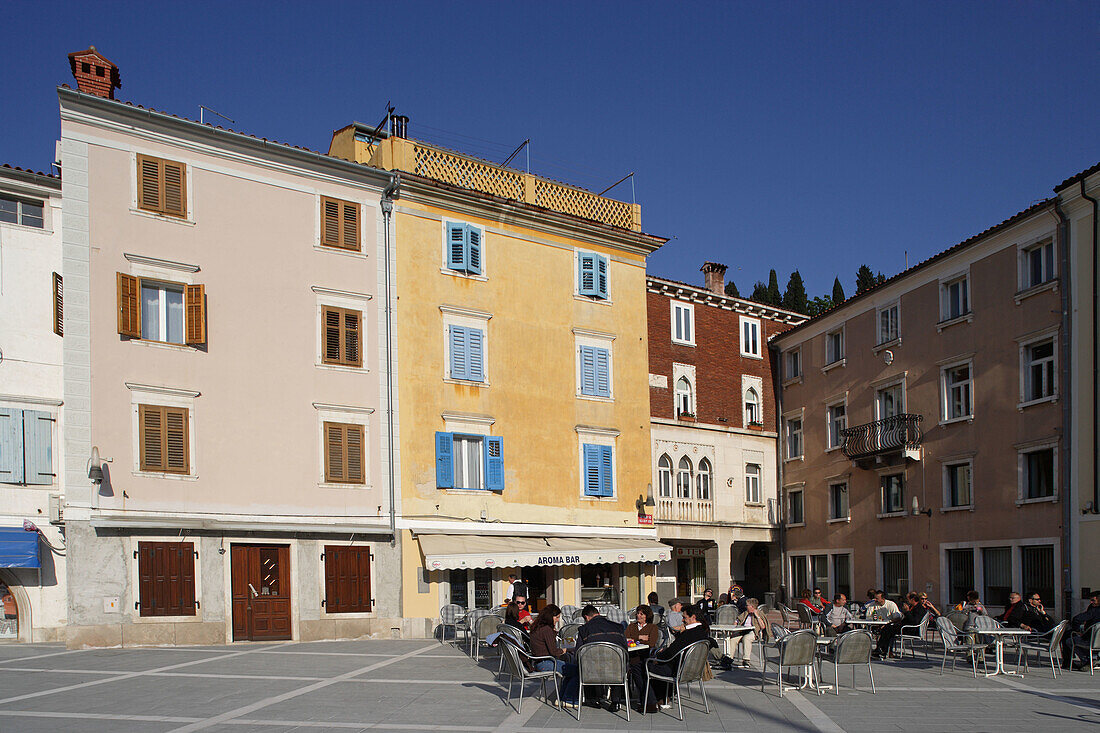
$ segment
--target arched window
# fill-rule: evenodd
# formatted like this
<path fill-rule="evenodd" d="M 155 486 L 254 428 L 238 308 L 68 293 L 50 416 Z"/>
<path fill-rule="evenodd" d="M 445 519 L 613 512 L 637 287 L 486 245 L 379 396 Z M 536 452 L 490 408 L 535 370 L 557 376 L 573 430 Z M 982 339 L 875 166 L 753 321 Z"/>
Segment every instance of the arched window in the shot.
<path fill-rule="evenodd" d="M 658 461 L 658 491 L 660 497 L 670 498 L 672 495 L 672 462 L 668 454 L 663 454 Z"/>
<path fill-rule="evenodd" d="M 760 400 L 758 392 L 754 388 L 750 387 L 745 394 L 745 401 L 744 405 L 746 426 L 754 423 L 758 424 L 762 422 Z"/>
<path fill-rule="evenodd" d="M 677 481 L 677 498 L 690 499 L 692 494 L 692 463 L 688 457 L 684 456 L 680 460 L 678 464 Z"/>
<path fill-rule="evenodd" d="M 690 381 L 685 377 L 682 376 L 677 380 L 675 389 L 676 409 L 676 416 L 686 415 L 693 415 L 694 411 L 692 405 L 692 389 Z"/>
<path fill-rule="evenodd" d="M 712 473 L 711 464 L 707 458 L 702 458 L 699 463 L 696 480 L 697 498 L 701 500 L 711 500 Z"/>

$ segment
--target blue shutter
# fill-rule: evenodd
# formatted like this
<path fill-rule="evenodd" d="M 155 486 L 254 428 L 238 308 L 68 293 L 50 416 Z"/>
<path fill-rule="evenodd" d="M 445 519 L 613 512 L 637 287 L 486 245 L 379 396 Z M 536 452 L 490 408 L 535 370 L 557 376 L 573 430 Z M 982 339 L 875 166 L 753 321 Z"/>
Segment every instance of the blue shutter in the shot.
<path fill-rule="evenodd" d="M 584 492 L 586 496 L 600 496 L 600 450 L 601 446 L 588 444 L 583 444 L 583 452 Z"/>
<path fill-rule="evenodd" d="M 466 249 L 465 245 L 466 237 L 466 227 L 461 224 L 448 223 L 447 226 L 447 266 L 450 269 L 461 270 L 466 270 Z"/>
<path fill-rule="evenodd" d="M 612 446 L 599 446 L 599 495 L 609 497 L 613 495 L 612 456 Z"/>
<path fill-rule="evenodd" d="M 451 325 L 449 329 L 450 351 L 450 377 L 454 379 L 469 379 L 468 366 L 468 352 L 467 329 L 463 327 Z"/>
<path fill-rule="evenodd" d="M 437 488 L 453 488 L 453 434 L 445 432 L 435 432 L 436 444 L 436 456 Z"/>
<path fill-rule="evenodd" d="M 583 295 L 594 296 L 598 294 L 596 279 L 596 261 L 597 255 L 589 253 L 580 253 L 578 257 L 578 294 Z"/>
<path fill-rule="evenodd" d="M 595 255 L 596 260 L 595 295 L 602 299 L 607 299 L 608 295 L 608 262 L 607 258 L 601 255 Z"/>
<path fill-rule="evenodd" d="M 603 397 L 611 397 L 610 383 L 609 354 L 608 349 L 596 348 L 594 350 L 595 364 L 595 395 Z"/>
<path fill-rule="evenodd" d="M 24 478 L 23 445 L 23 419 L 21 410 L 9 408 L 0 408 L 0 482 L 9 483 L 22 483 Z"/>
<path fill-rule="evenodd" d="M 484 382 L 484 350 L 483 346 L 484 336 L 483 331 L 467 327 L 466 331 L 467 349 L 467 379 L 479 382 Z"/>
<path fill-rule="evenodd" d="M 484 439 L 486 488 L 492 491 L 500 492 L 504 490 L 504 477 L 502 437 L 486 436 Z"/>
<path fill-rule="evenodd" d="M 23 436 L 25 483 L 49 485 L 53 483 L 54 475 L 52 457 L 52 427 L 53 421 L 49 413 L 27 410 L 23 414 Z"/>
<path fill-rule="evenodd" d="M 471 225 L 466 225 L 466 250 L 467 254 L 466 263 L 466 271 L 473 274 L 482 274 L 482 231 L 478 228 Z"/>
<path fill-rule="evenodd" d="M 581 395 L 593 396 L 597 396 L 596 371 L 596 348 L 588 346 L 580 346 L 580 371 Z"/>

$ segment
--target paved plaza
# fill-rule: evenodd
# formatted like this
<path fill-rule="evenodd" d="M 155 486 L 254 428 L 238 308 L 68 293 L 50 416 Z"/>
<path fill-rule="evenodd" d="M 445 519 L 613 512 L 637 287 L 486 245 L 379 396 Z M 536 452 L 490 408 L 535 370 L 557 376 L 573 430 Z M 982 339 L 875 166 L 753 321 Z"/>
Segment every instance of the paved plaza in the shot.
<path fill-rule="evenodd" d="M 910 660 L 874 664 L 878 694 L 870 694 L 865 670 L 857 674 L 858 691 L 852 692 L 850 670 L 843 670 L 841 695 L 788 692 L 781 700 L 773 683 L 761 693 L 759 669 L 726 671 L 706 685 L 712 713 L 706 716 L 694 701 L 686 701 L 684 723 L 667 713 L 624 716 L 586 707 L 579 724 L 571 711 L 560 712 L 528 696 L 518 714 L 505 702 L 506 687 L 496 682 L 497 659 L 474 662 L 459 649 L 424 640 L 246 644 L 230 646 L 72 650 L 45 644 L 0 646 L 0 732 L 61 731 L 135 733 L 206 731 L 255 732 L 393 730 L 506 731 L 526 730 L 763 731 L 976 731 L 1097 730 L 1100 725 L 1100 677 L 1074 671 L 1052 681 L 1049 669 L 1032 669 L 1026 677 L 973 678 L 968 668 L 940 675 L 938 661 Z"/>

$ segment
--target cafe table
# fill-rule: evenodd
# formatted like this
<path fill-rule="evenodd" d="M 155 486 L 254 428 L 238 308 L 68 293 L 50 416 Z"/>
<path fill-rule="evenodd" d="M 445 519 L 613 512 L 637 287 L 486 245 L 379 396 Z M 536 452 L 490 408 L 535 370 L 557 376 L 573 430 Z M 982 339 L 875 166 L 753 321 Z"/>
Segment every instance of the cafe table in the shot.
<path fill-rule="evenodd" d="M 727 656 L 731 656 L 729 644 L 730 640 L 755 629 L 751 624 L 744 625 L 736 624 L 712 624 L 709 628 L 712 635 L 716 641 L 720 640 L 724 642 L 724 651 Z"/>
<path fill-rule="evenodd" d="M 1018 673 L 1014 671 L 1008 671 L 1004 666 L 1004 657 L 1003 648 L 1005 638 L 1011 636 L 1027 636 L 1031 633 L 1023 629 L 1003 627 L 1004 628 L 992 628 L 972 629 L 971 631 L 980 636 L 993 636 L 995 647 L 995 659 L 996 663 L 994 671 L 986 674 L 986 677 L 991 677 L 998 674 L 1013 675 Z"/>

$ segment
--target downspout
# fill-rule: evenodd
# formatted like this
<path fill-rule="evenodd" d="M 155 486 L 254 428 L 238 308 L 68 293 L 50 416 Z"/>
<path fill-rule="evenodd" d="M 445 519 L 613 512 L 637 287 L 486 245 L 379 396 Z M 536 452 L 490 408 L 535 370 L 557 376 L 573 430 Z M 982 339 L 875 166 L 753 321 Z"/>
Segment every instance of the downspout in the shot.
<path fill-rule="evenodd" d="M 775 395 L 777 431 L 778 435 L 776 456 L 777 470 L 777 493 L 776 520 L 778 525 L 779 545 L 779 586 L 776 597 L 778 601 L 781 595 L 783 603 L 789 605 L 789 597 L 785 591 L 786 573 L 786 550 L 785 545 L 786 525 L 784 509 L 784 462 L 783 457 L 785 448 L 783 431 L 782 382 L 781 374 L 782 364 L 782 353 L 777 347 L 771 346 L 772 350 L 776 357 L 776 367 L 772 370 L 773 384 L 773 390 Z"/>
<path fill-rule="evenodd" d="M 395 465 L 394 453 L 395 449 L 393 432 L 394 426 L 393 392 L 394 388 L 393 369 L 393 340 L 392 329 L 393 323 L 392 302 L 391 259 L 391 230 L 393 201 L 399 197 L 400 175 L 395 173 L 390 183 L 383 192 L 380 203 L 383 214 L 384 232 L 384 290 L 386 393 L 387 449 L 388 475 L 389 513 L 391 538 L 391 547 L 396 547 L 396 510 L 395 506 L 396 492 Z"/>
<path fill-rule="evenodd" d="M 1097 288 L 1098 280 L 1098 247 L 1100 247 L 1100 206 L 1097 199 L 1088 195 L 1086 191 L 1086 181 L 1083 177 L 1080 183 L 1081 196 L 1092 203 L 1093 210 L 1092 214 L 1093 230 L 1091 250 L 1093 260 L 1092 275 L 1092 287 L 1093 309 L 1092 316 L 1093 342 L 1091 358 L 1092 362 L 1093 395 L 1092 422 L 1092 437 L 1093 445 L 1087 449 L 1092 456 L 1092 473 L 1093 495 L 1091 513 L 1096 514 L 1100 513 L 1100 488 L 1096 444 L 1100 425 L 1098 418 L 1098 397 L 1100 397 L 1100 383 L 1096 353 L 1096 333 L 1100 317 Z"/>
<path fill-rule="evenodd" d="M 1062 277 L 1059 287 L 1062 316 L 1061 323 L 1060 356 L 1061 367 L 1060 372 L 1061 388 L 1059 398 L 1062 403 L 1062 448 L 1059 453 L 1060 463 L 1063 509 L 1063 532 L 1062 553 L 1063 575 L 1063 616 L 1070 619 L 1073 614 L 1073 571 L 1072 534 L 1073 510 L 1070 487 L 1072 469 L 1071 450 L 1072 417 L 1071 362 L 1071 310 L 1069 264 L 1069 229 L 1068 220 L 1061 208 L 1061 200 L 1055 199 L 1054 212 L 1058 220 L 1057 237 L 1060 256 L 1059 266 Z"/>

